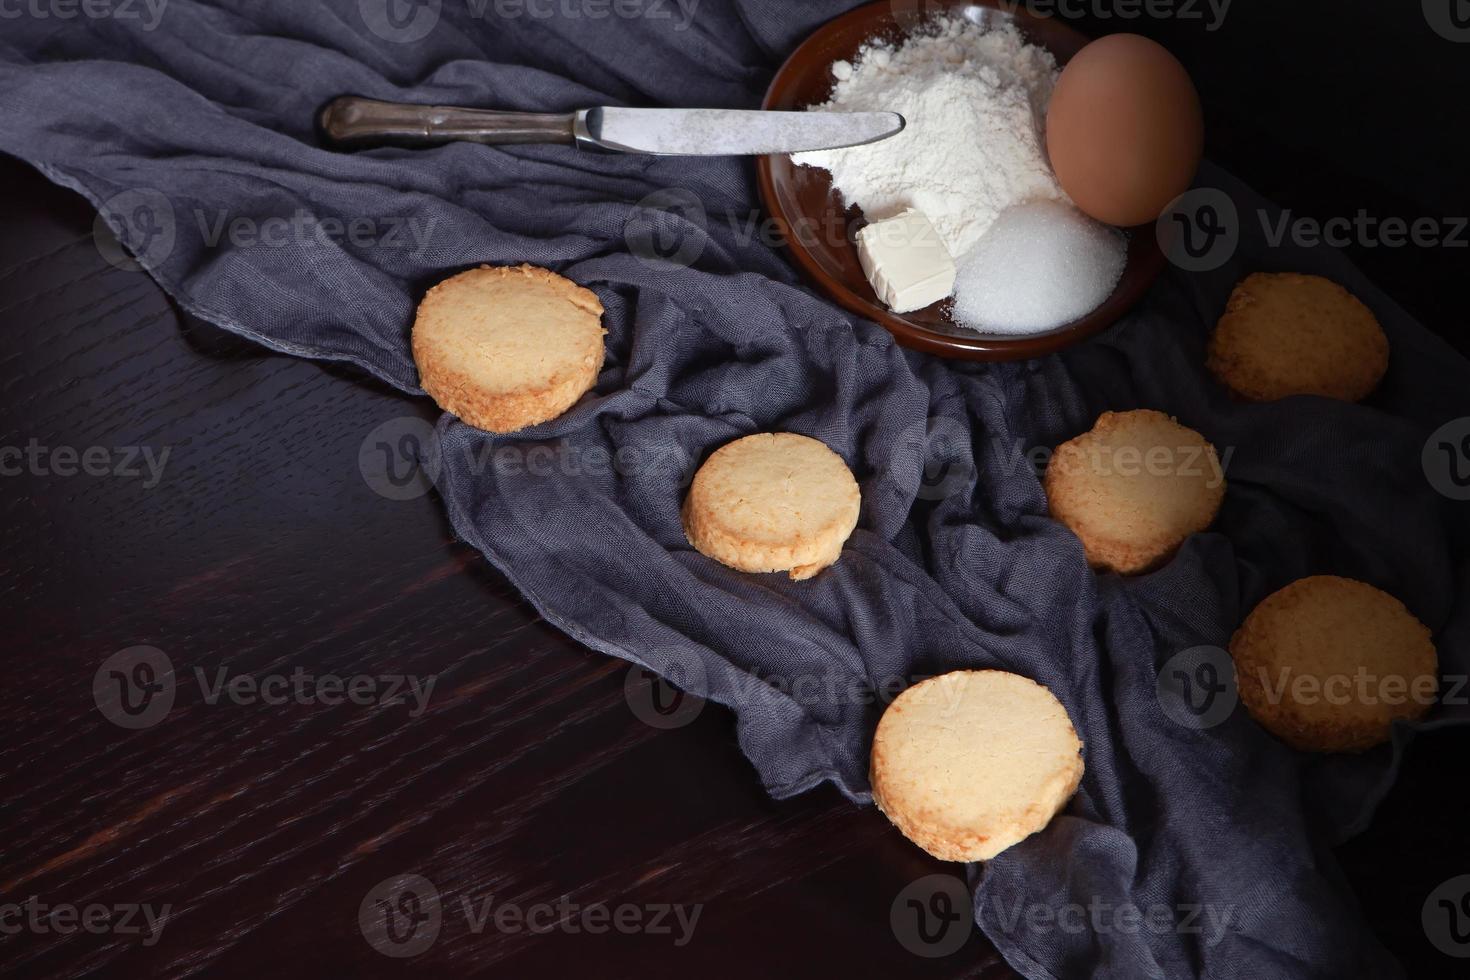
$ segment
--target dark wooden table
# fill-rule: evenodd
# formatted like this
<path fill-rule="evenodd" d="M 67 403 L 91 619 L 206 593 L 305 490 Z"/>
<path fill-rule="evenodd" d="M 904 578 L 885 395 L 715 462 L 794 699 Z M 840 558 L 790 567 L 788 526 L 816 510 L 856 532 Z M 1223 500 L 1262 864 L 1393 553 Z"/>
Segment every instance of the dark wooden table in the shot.
<path fill-rule="evenodd" d="M 735 743 L 728 713 L 708 705 L 685 726 L 661 730 L 632 709 L 648 688 L 619 663 L 585 651 L 540 621 L 479 556 L 453 540 L 434 494 L 398 501 L 375 492 L 358 467 L 363 439 L 384 421 L 433 417 L 434 408 L 343 370 L 276 355 L 180 314 L 146 276 L 107 265 L 94 243 L 91 208 L 13 160 L 0 163 L 0 447 L 18 450 L 0 458 L 0 617 L 7 670 L 0 695 L 0 973 L 29 976 L 348 975 L 640 976 L 1012 976 L 978 935 L 944 958 L 915 956 L 912 928 L 889 921 L 899 893 L 923 875 L 954 872 L 905 843 L 874 810 L 852 807 L 827 788 L 781 804 L 768 800 Z M 1373 927 L 1416 977 L 1463 975 L 1424 939 L 1419 908 L 1434 885 L 1470 867 L 1458 797 L 1469 736 L 1443 733 L 1416 742 L 1403 778 L 1368 832 L 1337 853 Z M 1167 24 L 1206 91 L 1214 155 L 1284 203 L 1327 216 L 1361 204 L 1412 217 L 1426 206 L 1307 145 L 1293 145 L 1213 82 L 1233 54 Z M 1411 309 L 1464 348 L 1463 254 L 1403 251 L 1354 256 Z M 211 694 L 222 670 L 227 678 L 414 676 L 436 682 L 428 703 L 316 704 Z M 175 674 L 173 706 L 149 727 L 124 728 L 99 711 L 93 685 L 106 658 L 141 644 L 162 650 Z M 395 883 L 422 875 L 440 895 L 438 938 L 412 961 L 387 957 L 364 936 L 359 911 L 413 912 Z M 45 928 L 6 929 L 5 906 L 35 899 L 56 915 Z M 501 905 L 564 922 L 549 932 L 493 917 Z M 157 938 L 128 905 L 171 909 Z M 60 931 L 92 904 L 109 907 L 113 920 Z M 699 915 L 690 938 L 670 912 L 652 920 L 672 904 Z"/>

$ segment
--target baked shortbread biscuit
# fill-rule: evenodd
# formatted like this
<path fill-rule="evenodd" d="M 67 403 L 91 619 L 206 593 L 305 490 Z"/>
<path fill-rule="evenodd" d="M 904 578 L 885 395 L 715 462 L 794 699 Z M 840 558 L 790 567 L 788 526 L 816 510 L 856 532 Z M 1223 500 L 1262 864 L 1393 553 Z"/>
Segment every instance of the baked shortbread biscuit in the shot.
<path fill-rule="evenodd" d="M 1307 393 L 1354 402 L 1366 397 L 1380 382 L 1388 367 L 1389 343 L 1376 318 L 1362 302 L 1337 283 L 1313 275 L 1256 273 L 1237 284 L 1210 340 L 1207 367 L 1221 382 L 1242 398 L 1261 401 Z"/>
<path fill-rule="evenodd" d="M 1397 599 L 1365 583 L 1332 575 L 1299 579 L 1262 600 L 1234 635 L 1230 645 L 1240 698 L 1256 721 L 1287 743 L 1306 751 L 1331 752 L 1361 751 L 1388 740 L 1394 719 L 1414 720 L 1426 713 L 1438 694 L 1437 656 L 1430 632 Z"/>
<path fill-rule="evenodd" d="M 939 859 L 964 862 L 986 860 L 1044 827 L 1075 793 L 1083 774 L 1082 745 L 1063 706 L 1044 686 L 1019 675 L 996 670 L 965 670 L 930 678 L 903 692 L 884 712 L 874 736 L 870 774 L 874 802 L 906 837 Z"/>
<path fill-rule="evenodd" d="M 1051 515 L 1069 527 L 1082 541 L 1088 562 L 1096 568 L 1128 574 L 1150 570 L 1166 560 L 1189 535 L 1206 529 L 1216 516 L 1225 492 L 1224 471 L 1212 445 L 1198 433 L 1151 409 L 1101 414 L 1091 430 L 1058 447 L 1048 465 L 1043 482 Z"/>
<path fill-rule="evenodd" d="M 558 417 L 594 385 L 604 360 L 602 305 L 595 293 L 545 269 L 524 265 L 517 267 L 481 267 L 458 274 L 432 288 L 420 304 L 412 334 L 412 350 L 422 385 L 440 407 L 471 425 L 490 432 L 507 433 Z"/>
<path fill-rule="evenodd" d="M 728 566 L 747 572 L 789 571 L 793 580 L 807 579 L 839 559 L 842 546 L 858 522 L 860 503 L 859 486 L 843 460 L 820 441 L 792 433 L 746 435 L 720 448 L 697 470 L 681 513 L 687 538 L 699 552 Z"/>

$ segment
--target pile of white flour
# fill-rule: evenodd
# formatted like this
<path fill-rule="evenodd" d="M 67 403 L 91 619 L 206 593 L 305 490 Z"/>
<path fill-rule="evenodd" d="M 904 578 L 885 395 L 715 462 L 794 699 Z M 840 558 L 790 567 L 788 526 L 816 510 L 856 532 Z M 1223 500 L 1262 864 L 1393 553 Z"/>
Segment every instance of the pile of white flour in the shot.
<path fill-rule="evenodd" d="M 844 202 L 861 207 L 869 221 L 884 220 L 911 206 L 926 214 L 956 258 L 965 254 L 1009 205 L 1040 199 L 1070 202 L 1056 181 L 1045 158 L 1043 139 L 1045 112 L 1058 72 L 1054 58 L 1044 49 L 1026 44 L 1014 27 L 985 28 L 962 19 L 942 19 L 898 46 L 876 42 L 862 47 L 854 63 L 838 62 L 832 68 L 837 81 L 831 100 L 816 111 L 896 111 L 906 117 L 907 129 L 897 136 L 865 146 L 795 155 L 795 163 L 829 170 Z"/>

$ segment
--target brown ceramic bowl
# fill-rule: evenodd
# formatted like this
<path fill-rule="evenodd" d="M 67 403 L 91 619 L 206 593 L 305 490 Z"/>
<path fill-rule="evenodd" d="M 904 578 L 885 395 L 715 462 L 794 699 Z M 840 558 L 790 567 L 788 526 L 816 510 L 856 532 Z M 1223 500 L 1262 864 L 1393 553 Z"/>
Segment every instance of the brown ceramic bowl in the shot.
<path fill-rule="evenodd" d="M 866 223 L 859 208 L 844 208 L 825 171 L 794 165 L 789 156 L 767 156 L 756 161 L 762 200 L 800 268 L 817 286 L 848 311 L 887 327 L 904 346 L 945 357 L 987 361 L 1034 358 L 1074 344 L 1112 324 L 1139 300 L 1161 271 L 1164 260 L 1151 225 L 1131 230 L 1125 271 L 1110 297 L 1089 315 L 1048 332 L 1019 336 L 986 335 L 958 326 L 945 316 L 951 301 L 899 316 L 879 301 L 862 271 L 853 236 Z M 1088 43 L 1088 39 L 1060 21 L 1031 14 L 1010 0 L 884 0 L 854 10 L 822 27 L 792 54 L 775 76 L 763 104 L 767 110 L 801 109 L 829 100 L 833 84 L 830 66 L 837 60 L 852 60 L 863 43 L 879 37 L 896 41 L 923 14 L 945 11 L 985 23 L 1014 22 L 1028 41 L 1048 49 L 1061 65 Z"/>

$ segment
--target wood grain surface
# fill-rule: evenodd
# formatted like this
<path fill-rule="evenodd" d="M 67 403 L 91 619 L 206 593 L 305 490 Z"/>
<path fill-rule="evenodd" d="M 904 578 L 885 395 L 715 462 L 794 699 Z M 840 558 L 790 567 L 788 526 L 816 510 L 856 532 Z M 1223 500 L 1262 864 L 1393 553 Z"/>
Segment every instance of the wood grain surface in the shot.
<path fill-rule="evenodd" d="M 434 494 L 396 501 L 373 491 L 358 465 L 365 438 L 383 423 L 436 411 L 349 371 L 280 356 L 181 315 L 145 275 L 109 266 L 95 244 L 91 208 L 15 161 L 0 161 L 0 446 L 36 452 L 0 480 L 0 622 L 7 669 L 0 702 L 0 974 L 18 976 L 440 976 L 555 977 L 814 976 L 1013 977 L 976 934 L 950 955 L 928 958 L 906 888 L 929 875 L 956 873 L 905 843 L 874 810 L 852 807 L 828 788 L 779 804 L 768 799 L 736 745 L 728 712 L 710 705 L 673 730 L 646 724 L 632 708 L 650 689 L 620 663 L 585 651 L 543 623 L 475 553 L 454 542 Z M 1459 797 L 1467 735 L 1439 732 L 1416 741 L 1402 780 L 1366 834 L 1336 852 L 1372 926 L 1416 978 L 1465 975 L 1425 940 L 1419 909 L 1437 883 L 1470 870 Z M 1209 106 L 1213 155 L 1280 202 L 1315 215 L 1363 205 L 1410 217 L 1426 208 L 1324 153 L 1274 138 L 1221 83 Z M 1465 350 L 1462 253 L 1403 251 L 1353 255 L 1395 297 Z M 172 670 L 173 706 L 150 727 L 123 728 L 99 710 L 93 684 L 108 657 L 141 644 L 161 650 Z M 433 678 L 428 703 L 270 703 L 210 692 L 223 678 Z M 395 886 L 406 874 L 426 878 L 440 897 L 437 938 L 412 960 L 387 956 L 365 936 L 359 915 L 414 911 Z M 1181 26 L 1177 45 L 1205 88 L 1227 62 Z M 550 905 L 549 931 L 496 925 L 502 905 L 527 913 Z M 638 917 L 644 928 L 588 932 L 593 909 Z M 16 930 L 4 909 L 35 900 L 53 917 Z M 660 907 L 699 913 L 689 936 L 666 912 L 663 933 L 650 928 Z M 156 937 L 128 906 L 170 910 Z M 90 930 L 60 928 L 93 905 L 109 910 Z M 919 892 L 931 928 L 944 902 Z M 143 447 L 162 468 L 150 476 Z"/>
<path fill-rule="evenodd" d="M 780 804 L 768 799 L 735 743 L 729 713 L 711 704 L 676 730 L 647 725 L 629 705 L 626 665 L 582 649 L 545 624 L 475 552 L 454 542 L 435 495 L 396 501 L 375 493 L 359 469 L 359 447 L 378 424 L 406 416 L 433 418 L 434 407 L 335 369 L 275 354 L 179 314 L 147 276 L 110 267 L 94 245 L 92 210 L 13 160 L 0 165 L 0 330 L 0 446 L 45 448 L 0 482 L 0 606 L 11 682 L 0 686 L 8 736 L 0 746 L 0 903 L 171 907 L 159 936 L 29 928 L 0 936 L 0 973 L 31 976 L 394 975 L 564 976 L 592 969 L 605 976 L 735 975 L 775 962 L 786 975 L 824 975 L 834 969 L 932 977 L 1011 976 L 977 934 L 957 954 L 928 960 L 908 952 L 889 925 L 899 892 L 925 874 L 954 872 L 905 843 L 874 810 L 854 807 L 828 789 Z M 408 873 L 425 877 L 442 896 L 438 939 L 413 960 L 385 957 L 363 937 L 358 910 L 378 883 Z M 173 667 L 174 704 L 160 721 L 135 731 L 111 723 L 94 700 L 93 679 L 108 656 L 139 644 L 161 649 Z M 288 686 L 283 705 L 214 689 L 225 678 L 413 676 L 436 683 L 422 712 L 410 695 L 402 704 L 299 704 Z M 500 906 L 552 905 L 559 926 L 541 933 L 492 916 Z M 646 931 L 588 933 L 585 908 L 600 904 Z M 160 478 L 128 474 L 128 446 L 167 453 Z M 108 450 L 109 474 L 88 476 L 63 448 Z M 660 906 L 700 906 L 691 939 Z"/>

